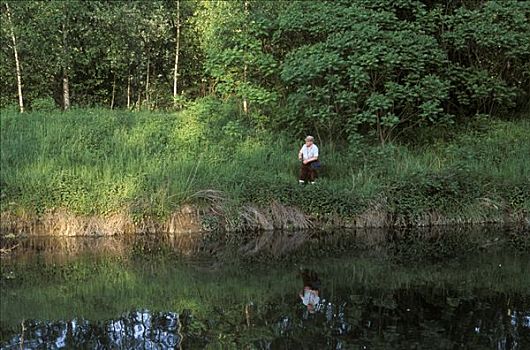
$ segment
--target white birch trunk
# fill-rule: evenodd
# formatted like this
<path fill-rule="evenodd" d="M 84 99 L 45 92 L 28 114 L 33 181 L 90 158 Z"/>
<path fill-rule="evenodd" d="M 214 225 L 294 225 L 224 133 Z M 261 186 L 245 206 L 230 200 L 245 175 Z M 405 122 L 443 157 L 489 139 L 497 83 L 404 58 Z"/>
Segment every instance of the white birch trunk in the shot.
<path fill-rule="evenodd" d="M 69 79 L 67 71 L 67 68 L 63 68 L 63 77 L 62 81 L 63 89 L 63 107 L 65 111 L 69 109 L 70 107 L 70 100 L 69 83 Z"/>
<path fill-rule="evenodd" d="M 128 77 L 127 92 L 127 107 L 128 111 L 130 109 L 131 99 L 131 77 L 130 73 Z"/>
<path fill-rule="evenodd" d="M 114 106 L 115 99 L 116 83 L 116 74 L 114 73 L 113 81 L 112 94 L 110 108 L 112 110 Z"/>
<path fill-rule="evenodd" d="M 247 99 L 246 92 L 245 92 L 243 96 L 243 110 L 245 114 L 248 114 L 249 108 L 249 103 Z M 245 20 L 248 21 L 249 14 L 249 10 L 248 7 L 249 3 L 248 0 L 244 1 L 244 6 Z M 247 80 L 247 73 L 248 67 L 245 58 L 245 61 L 243 73 L 243 79 L 246 86 Z"/>
<path fill-rule="evenodd" d="M 148 57 L 147 65 L 146 80 L 145 99 L 146 104 L 149 105 L 149 92 L 150 74 L 150 60 Z"/>
<path fill-rule="evenodd" d="M 179 61 L 180 39 L 180 0 L 176 0 L 177 6 L 176 32 L 176 41 L 175 58 L 174 71 L 174 75 L 173 94 L 174 100 L 176 103 L 176 98 L 178 95 L 178 65 Z"/>
<path fill-rule="evenodd" d="M 247 99 L 246 94 L 244 94 L 243 99 L 243 110 L 245 114 L 248 114 L 248 103 Z M 247 78 L 247 66 L 245 63 L 244 68 L 244 81 L 246 84 Z"/>
<path fill-rule="evenodd" d="M 21 67 L 18 55 L 15 32 L 10 10 L 8 3 L 5 3 L 7 14 L 7 16 L 10 28 L 12 43 L 13 41 L 13 48 L 15 61 L 16 71 L 17 83 L 18 99 L 20 112 L 24 114 L 24 104 L 23 99 L 22 86 Z"/>
<path fill-rule="evenodd" d="M 62 81 L 63 93 L 63 108 L 66 112 L 70 107 L 70 102 L 69 79 L 68 74 L 69 64 L 69 60 L 67 50 L 67 27 L 64 22 L 62 26 L 63 36 L 63 57 L 64 61 L 63 64 L 63 77 Z M 67 19 L 64 20 L 67 21 Z"/>

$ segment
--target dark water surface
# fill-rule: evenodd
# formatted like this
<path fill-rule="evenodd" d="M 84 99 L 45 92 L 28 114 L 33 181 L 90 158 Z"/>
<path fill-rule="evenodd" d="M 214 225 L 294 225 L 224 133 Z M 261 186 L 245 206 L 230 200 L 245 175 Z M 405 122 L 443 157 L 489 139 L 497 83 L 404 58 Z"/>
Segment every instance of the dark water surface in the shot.
<path fill-rule="evenodd" d="M 0 345 L 2 349 L 77 349 L 192 349 L 196 348 L 243 349 L 530 349 L 530 259 L 526 230 L 481 228 L 476 232 L 446 228 L 436 232 L 349 232 L 345 234 L 277 233 L 240 244 L 235 252 L 211 255 L 211 248 L 192 244 L 193 239 L 166 235 L 88 238 L 58 238 L 48 237 L 2 240 L 2 248 L 16 247 L 1 256 Z M 318 272 L 322 281 L 322 301 L 315 314 L 309 314 L 298 298 L 302 283 L 298 275 L 299 267 L 309 267 Z M 245 257 L 241 260 L 233 260 L 235 255 Z"/>

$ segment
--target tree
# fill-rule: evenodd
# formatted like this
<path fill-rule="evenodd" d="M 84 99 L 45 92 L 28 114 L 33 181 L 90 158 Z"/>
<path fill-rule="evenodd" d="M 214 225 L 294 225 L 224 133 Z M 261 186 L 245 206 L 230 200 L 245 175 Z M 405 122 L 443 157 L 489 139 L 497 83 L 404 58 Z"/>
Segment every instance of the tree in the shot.
<path fill-rule="evenodd" d="M 69 48 L 68 33 L 70 29 L 69 26 L 69 21 L 67 1 L 66 3 L 65 1 L 63 6 L 64 16 L 63 21 L 61 25 L 62 39 L 62 49 L 63 53 L 62 72 L 62 82 L 63 104 L 63 109 L 67 111 L 70 107 L 70 92 L 69 77 L 70 65 Z"/>
<path fill-rule="evenodd" d="M 383 144 L 407 131 L 432 124 L 450 124 L 458 117 L 485 113 L 492 114 L 515 107 L 519 97 L 528 96 L 530 85 L 530 40 L 529 27 L 530 3 L 514 1 L 464 1 L 449 4 L 444 1 L 424 1 L 359 0 L 353 1 L 294 2 L 279 15 L 276 42 L 280 47 L 281 74 L 291 114 L 283 124 L 299 133 L 308 132 L 323 133 L 330 139 L 356 138 L 358 134 L 370 133 Z"/>
<path fill-rule="evenodd" d="M 417 23 L 400 21 L 392 11 L 380 9 L 376 10 L 355 3 L 341 2 L 332 7 L 328 2 L 309 3 L 295 2 L 279 19 L 279 37 L 290 44 L 282 66 L 281 76 L 289 90 L 288 100 L 291 108 L 290 126 L 301 132 L 311 130 L 330 139 L 341 139 L 355 136 L 364 130 L 373 132 L 381 144 L 390 140 L 398 127 L 415 126 L 446 119 L 441 105 L 448 97 L 448 80 L 439 73 L 447 59 L 434 37 L 424 34 Z M 413 10 L 419 11 L 422 6 L 416 5 Z M 289 42 L 289 38 L 298 38 Z"/>
<path fill-rule="evenodd" d="M 173 80 L 174 81 L 173 86 L 173 97 L 176 101 L 178 94 L 178 68 L 180 49 L 180 29 L 181 25 L 180 16 L 180 0 L 176 0 L 176 23 L 175 25 L 176 29 L 176 33 L 175 56 L 175 60 Z"/>
<path fill-rule="evenodd" d="M 13 47 L 13 50 L 16 68 L 17 87 L 19 106 L 20 112 L 23 113 L 24 111 L 24 106 L 22 90 L 22 86 L 21 69 L 17 46 L 14 26 L 9 6 L 7 1 L 5 4 L 8 23 L 10 30 Z"/>
<path fill-rule="evenodd" d="M 513 109 L 518 101 L 529 100 L 530 96 L 530 2 L 505 0 L 507 1 L 488 1 L 479 6 L 463 6 L 456 8 L 444 18 L 444 25 L 447 29 L 440 36 L 440 40 L 448 55 L 451 64 L 445 73 L 451 81 L 453 98 L 448 108 L 460 115 L 495 114 Z"/>
<path fill-rule="evenodd" d="M 407 131 L 433 124 L 448 124 L 468 116 L 508 112 L 527 104 L 530 88 L 530 2 L 510 0 L 503 1 L 385 0 L 287 1 L 236 0 L 232 1 L 168 0 L 113 2 L 103 1 L 13 1 L 1 7 L 2 15 L 0 58 L 1 88 L 0 105 L 5 106 L 18 98 L 19 110 L 30 108 L 35 98 L 52 98 L 66 110 L 72 105 L 160 109 L 180 107 L 180 100 L 211 95 L 237 104 L 240 117 L 251 125 L 283 130 L 287 128 L 297 134 L 309 132 L 326 139 L 352 139 L 367 134 L 383 144 Z"/>
<path fill-rule="evenodd" d="M 276 63 L 272 55 L 263 51 L 263 43 L 259 38 L 260 32 L 264 29 L 255 20 L 253 11 L 259 4 L 259 2 L 243 1 L 217 1 L 203 2 L 197 13 L 195 23 L 200 35 L 201 46 L 206 55 L 204 64 L 206 73 L 211 77 L 213 90 L 224 98 L 235 97 L 240 101 L 243 110 L 247 115 L 251 105 L 262 106 L 274 101 L 276 97 L 276 93 L 262 84 L 263 79 L 273 74 L 276 68 Z"/>

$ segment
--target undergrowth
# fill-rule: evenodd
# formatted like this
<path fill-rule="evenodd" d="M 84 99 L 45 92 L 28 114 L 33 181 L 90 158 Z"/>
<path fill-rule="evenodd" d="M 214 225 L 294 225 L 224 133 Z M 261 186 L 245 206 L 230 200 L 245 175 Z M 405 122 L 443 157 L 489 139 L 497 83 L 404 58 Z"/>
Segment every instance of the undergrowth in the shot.
<path fill-rule="evenodd" d="M 1 121 L 1 138 L 0 203 L 3 211 L 41 214 L 49 209 L 64 208 L 76 214 L 99 215 L 125 211 L 136 220 L 144 217 L 165 218 L 184 204 L 209 206 L 209 199 L 195 195 L 205 190 L 216 190 L 223 194 L 226 213 L 237 214 L 237 209 L 246 204 L 267 207 L 273 202 L 296 207 L 318 219 L 355 216 L 378 203 L 391 213 L 406 218 L 412 225 L 422 214 L 434 212 L 450 217 L 486 218 L 490 216 L 516 212 L 527 215 L 530 210 L 530 123 L 526 117 L 515 121 L 499 121 L 479 119 L 462 128 L 460 132 L 444 133 L 444 138 L 418 136 L 418 142 L 396 142 L 383 147 L 360 141 L 347 147 L 320 142 L 322 168 L 316 185 L 299 186 L 297 182 L 298 164 L 296 154 L 302 143 L 286 134 L 248 128 L 236 109 L 225 103 L 209 99 L 197 102 L 179 113 L 111 111 L 103 109 L 82 109 L 65 112 L 35 112 L 23 115 L 2 110 Z"/>

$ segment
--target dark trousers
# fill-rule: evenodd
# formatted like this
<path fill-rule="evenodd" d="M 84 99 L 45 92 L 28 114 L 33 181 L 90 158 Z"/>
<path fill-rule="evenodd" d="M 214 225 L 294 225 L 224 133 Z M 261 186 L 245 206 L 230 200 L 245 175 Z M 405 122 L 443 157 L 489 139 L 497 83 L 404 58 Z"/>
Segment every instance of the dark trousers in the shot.
<path fill-rule="evenodd" d="M 306 164 L 301 163 L 300 175 L 299 179 L 305 181 L 315 181 L 316 175 L 316 170 L 311 167 L 311 164 L 314 162 L 310 162 Z"/>

